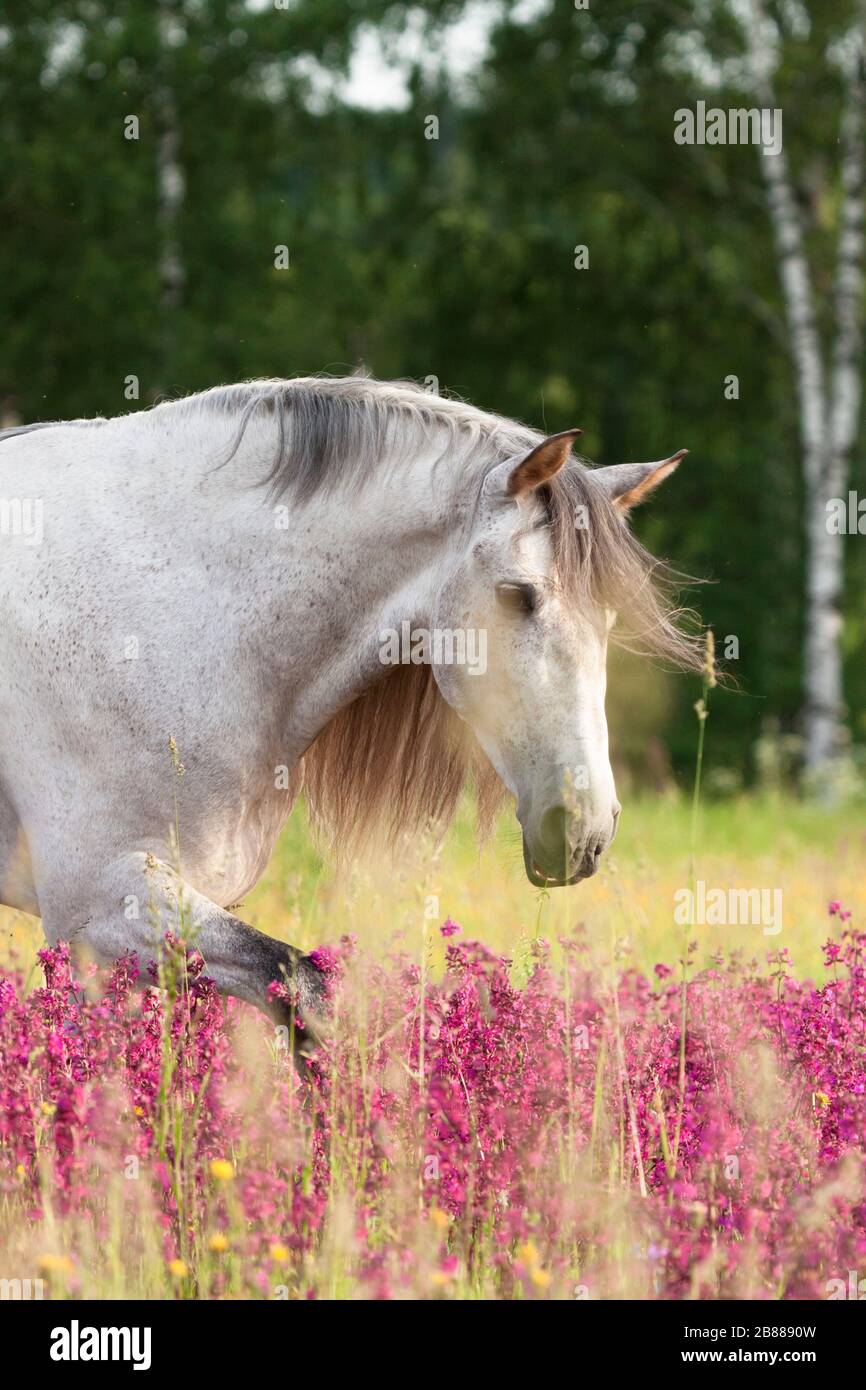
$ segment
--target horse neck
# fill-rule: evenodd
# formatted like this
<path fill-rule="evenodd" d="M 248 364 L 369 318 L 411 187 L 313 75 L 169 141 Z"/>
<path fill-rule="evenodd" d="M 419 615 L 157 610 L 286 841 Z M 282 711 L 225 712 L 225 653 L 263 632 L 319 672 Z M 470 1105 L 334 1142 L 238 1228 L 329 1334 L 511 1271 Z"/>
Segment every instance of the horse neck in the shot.
<path fill-rule="evenodd" d="M 403 621 L 426 626 L 444 575 L 466 543 L 474 502 L 473 479 L 449 473 L 447 459 L 432 473 L 433 454 L 419 454 L 397 472 L 383 464 L 358 490 L 324 489 L 300 505 L 288 494 L 277 503 L 249 482 L 262 474 L 262 462 L 274 441 L 267 437 L 244 446 L 249 458 L 239 464 L 246 483 L 232 485 L 233 526 L 237 527 L 241 509 L 244 547 L 260 568 L 255 585 L 261 596 L 259 646 L 267 655 L 268 667 L 285 686 L 285 705 L 303 743 L 383 671 L 380 655 L 383 629 L 401 630 Z"/>

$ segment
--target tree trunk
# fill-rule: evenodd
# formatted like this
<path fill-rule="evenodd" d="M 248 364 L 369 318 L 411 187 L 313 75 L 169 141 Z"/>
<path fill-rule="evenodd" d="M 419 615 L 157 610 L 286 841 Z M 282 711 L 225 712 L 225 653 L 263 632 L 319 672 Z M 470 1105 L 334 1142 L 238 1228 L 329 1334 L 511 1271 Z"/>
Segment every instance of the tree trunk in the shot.
<path fill-rule="evenodd" d="M 864 182 L 864 51 L 866 24 L 859 29 L 859 48 L 849 80 L 840 129 L 842 201 L 834 294 L 834 333 L 829 404 L 828 454 L 823 488 L 811 504 L 809 526 L 814 532 L 808 551 L 810 560 L 808 572 L 809 621 L 806 654 L 806 765 L 816 770 L 840 751 L 844 716 L 841 649 L 844 576 L 843 536 L 828 534 L 826 505 L 828 498 L 846 498 L 852 452 L 857 439 L 862 399 L 862 326 Z"/>
<path fill-rule="evenodd" d="M 170 74 L 170 55 L 172 44 L 172 25 L 178 22 L 175 0 L 158 0 L 157 11 L 159 54 L 154 101 L 157 123 L 156 176 L 157 186 L 157 220 L 160 239 L 158 257 L 161 321 L 161 382 L 157 385 L 160 392 L 173 386 L 171 378 L 176 357 L 178 312 L 181 306 L 186 277 L 180 243 L 179 224 L 185 196 L 186 182 L 180 159 L 180 134 L 176 100 Z"/>
<path fill-rule="evenodd" d="M 826 504 L 830 496 L 839 495 L 828 490 L 830 482 L 841 471 L 835 462 L 821 344 L 814 308 L 811 271 L 806 255 L 800 214 L 793 192 L 785 154 L 760 157 L 780 260 L 780 272 L 797 385 L 805 494 L 805 580 L 804 719 L 804 761 L 808 769 L 816 772 L 831 762 L 840 747 L 843 709 L 841 658 L 841 598 L 843 574 L 843 537 L 828 532 Z"/>
<path fill-rule="evenodd" d="M 833 313 L 831 370 L 825 370 L 821 338 L 814 307 L 813 278 L 806 250 L 802 219 L 784 151 L 760 158 L 780 262 L 780 275 L 797 386 L 806 505 L 805 532 L 806 550 L 804 684 L 804 763 L 813 776 L 822 781 L 845 744 L 842 670 L 842 599 L 844 580 L 844 537 L 828 531 L 827 500 L 846 497 L 851 453 L 857 437 L 861 404 L 863 253 L 863 125 L 864 91 L 863 59 L 866 24 L 861 21 L 856 32 L 858 51 L 850 70 L 841 127 L 843 204 L 841 213 Z M 766 41 L 766 20 L 759 0 L 740 14 L 757 97 L 768 108 L 778 107 Z"/>

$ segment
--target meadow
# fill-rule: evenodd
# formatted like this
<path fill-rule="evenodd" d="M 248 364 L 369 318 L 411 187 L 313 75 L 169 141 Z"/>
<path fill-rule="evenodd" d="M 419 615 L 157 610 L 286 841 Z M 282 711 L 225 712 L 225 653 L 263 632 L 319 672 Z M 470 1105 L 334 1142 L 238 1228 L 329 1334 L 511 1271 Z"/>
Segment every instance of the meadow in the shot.
<path fill-rule="evenodd" d="M 593 464 L 689 454 L 655 502 L 634 512 L 633 529 L 649 552 L 702 582 L 680 595 L 718 635 L 719 687 L 710 637 L 703 686 L 613 646 L 606 709 L 623 820 L 597 876 L 568 891 L 531 888 L 510 812 L 479 847 L 469 799 L 442 843 L 412 834 L 342 859 L 313 843 L 303 803 L 295 808 L 262 880 L 236 912 L 255 927 L 314 954 L 330 993 L 330 1036 L 312 1062 L 294 1065 L 290 1036 L 247 1005 L 217 997 L 182 920 L 143 980 L 125 963 L 71 981 L 64 945 L 47 950 L 38 921 L 0 907 L 0 1299 L 788 1300 L 866 1297 L 866 550 L 854 525 L 827 544 L 835 501 L 865 496 L 862 402 L 865 179 L 864 5 L 681 3 L 672 22 L 661 5 L 351 2 L 8 5 L 0 43 L 0 305 L 0 428 L 127 414 L 219 384 L 317 373 L 423 382 L 426 404 L 466 401 L 553 434 L 576 429 Z M 56 767 L 48 739 L 30 750 L 44 768 L 44 825 L 58 825 L 77 746 L 99 748 L 112 806 L 136 798 L 157 751 L 129 745 L 141 727 L 176 735 L 192 770 L 199 709 L 249 652 L 297 688 L 292 631 L 308 654 L 319 613 L 330 652 L 374 605 L 335 621 L 340 588 L 292 580 L 266 604 L 233 510 L 211 514 L 185 463 L 149 487 L 146 473 L 122 473 L 106 446 L 106 476 L 43 507 L 53 580 L 25 592 L 26 569 L 11 563 L 13 645 L 0 662 L 0 708 L 26 731 L 19 661 L 48 650 L 32 708 L 55 701 L 64 749 Z M 680 144 L 692 112 L 753 110 L 760 100 L 785 156 L 765 159 L 758 141 Z M 202 639 L 178 671 L 161 664 L 194 644 L 161 640 L 159 662 L 126 666 L 164 632 L 171 591 L 202 601 Z M 377 569 L 410 497 L 396 473 L 358 567 Z M 679 921 L 682 896 L 699 886 L 726 914 Z M 0 500 L 13 524 L 33 489 L 4 471 Z M 332 450 L 285 446 L 281 409 L 281 475 Z M 693 800 L 692 750 L 710 723 L 703 789 Z M 34 527 L 0 525 L 30 565 Z M 231 569 L 231 603 L 212 587 L 215 550 Z M 237 700 L 213 728 L 262 714 Z M 538 724 L 570 723 L 543 706 L 547 680 L 537 690 Z M 235 643 L 224 628 L 229 613 L 245 614 Z M 212 755 L 196 771 L 222 788 Z M 35 858 L 75 852 L 54 838 Z M 133 639 L 109 654 L 100 633 Z"/>
<path fill-rule="evenodd" d="M 711 886 L 782 890 L 782 931 L 766 936 L 761 924 L 681 927 L 674 922 L 674 897 L 689 881 L 691 806 L 674 792 L 627 801 L 621 831 L 603 871 L 575 891 L 540 893 L 525 882 L 516 835 L 506 818 L 479 850 L 468 805 L 442 846 L 391 845 L 337 869 L 320 859 L 300 807 L 294 812 L 265 878 L 242 909 L 251 923 L 316 953 L 332 990 L 335 1031 L 318 1059 L 300 1078 L 272 1025 L 248 1007 L 216 997 L 191 943 L 171 945 L 154 975 L 168 990 L 132 991 L 127 968 L 92 977 L 72 996 L 64 950 L 44 952 L 37 922 L 5 912 L 0 1003 L 0 1278 L 41 1280 L 45 1297 L 490 1298 L 828 1298 L 866 1258 L 866 1184 L 862 1154 L 866 1103 L 866 939 L 855 930 L 864 919 L 866 818 L 857 804 L 830 810 L 777 794 L 704 802 L 697 827 L 695 874 Z"/>

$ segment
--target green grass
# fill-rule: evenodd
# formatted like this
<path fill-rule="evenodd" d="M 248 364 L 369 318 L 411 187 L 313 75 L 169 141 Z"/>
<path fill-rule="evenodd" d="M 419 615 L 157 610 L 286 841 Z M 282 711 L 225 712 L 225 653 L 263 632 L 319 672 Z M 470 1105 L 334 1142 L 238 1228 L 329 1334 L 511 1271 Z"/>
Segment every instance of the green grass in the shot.
<path fill-rule="evenodd" d="M 512 956 L 538 931 L 551 940 L 580 921 L 606 954 L 612 932 L 628 941 L 634 965 L 648 971 L 660 959 L 672 964 L 678 959 L 683 931 L 674 921 L 674 893 L 688 885 L 691 807 L 688 798 L 672 794 L 626 801 L 620 832 L 597 877 L 571 889 L 541 894 L 525 880 L 518 831 L 512 817 L 503 817 L 491 842 L 477 847 L 467 806 L 437 853 L 409 842 L 369 856 L 339 872 L 322 862 L 311 845 L 302 812 L 295 812 L 265 877 L 245 906 L 246 917 L 256 926 L 310 947 L 352 930 L 369 950 L 378 951 L 397 937 L 414 953 L 426 909 L 438 921 L 450 914 L 471 935 Z M 737 949 L 761 959 L 766 951 L 787 946 L 798 974 L 821 975 L 820 945 L 827 935 L 827 902 L 840 897 L 862 923 L 866 907 L 862 865 L 866 856 L 866 817 L 863 805 L 830 810 L 786 797 L 752 795 L 703 805 L 699 813 L 695 872 L 709 887 L 781 889 L 783 907 L 782 932 L 767 938 L 758 926 L 696 927 L 699 967 L 719 950 Z"/>
<path fill-rule="evenodd" d="M 376 953 L 401 944 L 417 958 L 421 931 L 451 915 L 469 935 L 518 960 L 536 932 L 552 940 L 581 921 L 602 956 L 608 959 L 612 933 L 630 962 L 646 972 L 658 961 L 677 963 L 683 934 L 674 921 L 674 893 L 688 886 L 691 806 L 688 797 L 673 794 L 625 798 L 620 832 L 597 877 L 574 888 L 541 894 L 525 880 L 518 830 L 512 816 L 503 816 L 489 844 L 475 844 L 470 806 L 466 805 L 439 850 L 414 838 L 375 850 L 339 869 L 312 845 L 303 805 L 296 808 L 278 844 L 265 876 L 239 912 L 250 924 L 308 949 L 354 931 L 365 948 Z M 782 889 L 783 930 L 767 938 L 758 926 L 696 927 L 697 966 L 705 965 L 716 951 L 736 949 L 762 960 L 767 951 L 787 946 L 797 974 L 822 977 L 820 947 L 827 934 L 827 902 L 841 898 L 861 924 L 866 918 L 866 806 L 856 804 L 832 810 L 783 796 L 748 795 L 703 804 L 699 813 L 695 875 L 710 887 Z M 41 943 L 39 924 L 25 916 L 0 908 L 1 960 L 13 942 L 27 964 Z"/>

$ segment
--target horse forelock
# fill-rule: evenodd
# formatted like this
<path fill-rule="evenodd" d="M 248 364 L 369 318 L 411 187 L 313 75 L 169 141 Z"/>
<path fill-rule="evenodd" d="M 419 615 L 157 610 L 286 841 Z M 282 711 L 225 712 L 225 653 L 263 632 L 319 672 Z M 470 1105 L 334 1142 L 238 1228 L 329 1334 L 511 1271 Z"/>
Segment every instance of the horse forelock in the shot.
<path fill-rule="evenodd" d="M 570 461 L 544 489 L 552 540 L 555 579 L 571 602 L 582 607 L 613 610 L 618 618 L 611 638 L 616 644 L 641 655 L 656 658 L 679 670 L 700 670 L 703 662 L 703 638 L 694 615 L 676 604 L 676 594 L 685 584 L 695 582 L 646 551 L 584 462 Z"/>

